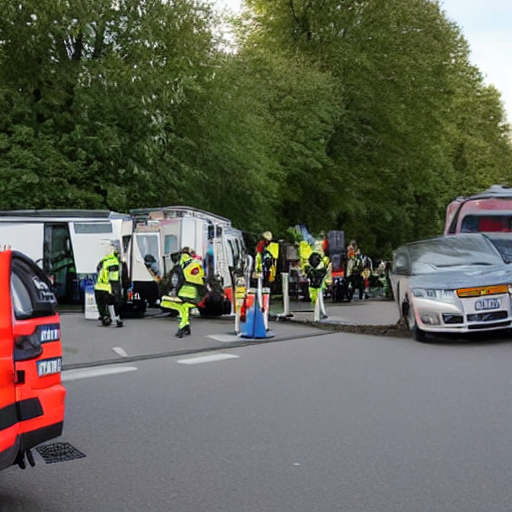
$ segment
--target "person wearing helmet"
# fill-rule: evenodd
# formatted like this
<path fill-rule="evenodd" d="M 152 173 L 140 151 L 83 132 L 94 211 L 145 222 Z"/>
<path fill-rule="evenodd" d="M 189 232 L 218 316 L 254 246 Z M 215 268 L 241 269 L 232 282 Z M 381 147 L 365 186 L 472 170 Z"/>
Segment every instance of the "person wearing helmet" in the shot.
<path fill-rule="evenodd" d="M 122 298 L 121 295 L 122 286 L 121 281 L 122 278 L 120 258 L 121 249 L 119 241 L 111 241 L 109 246 L 110 252 L 99 263 L 97 267 L 97 277 L 94 289 L 95 297 L 101 322 L 103 326 L 108 326 L 115 322 L 117 327 L 123 327 L 123 323 L 120 317 L 120 311 Z"/>
<path fill-rule="evenodd" d="M 185 246 L 180 252 L 180 256 L 179 261 L 171 271 L 169 281 L 176 281 L 170 293 L 163 296 L 160 305 L 163 308 L 173 309 L 177 311 L 180 319 L 178 330 L 174 336 L 181 338 L 185 335 L 191 335 L 190 318 L 190 310 L 198 305 L 205 295 L 205 287 L 204 280 L 205 276 L 203 267 L 200 261 L 194 256 L 196 252 Z"/>
<path fill-rule="evenodd" d="M 267 231 L 262 234 L 261 240 L 258 243 L 256 247 L 256 257 L 255 268 L 256 272 L 261 272 L 262 268 L 262 256 L 264 252 L 267 247 L 272 241 L 273 237 L 271 231 Z"/>
<path fill-rule="evenodd" d="M 324 286 L 328 268 L 320 253 L 316 252 L 312 252 L 308 259 L 308 266 L 307 264 L 306 274 L 308 278 L 310 300 L 315 309 L 317 301 L 319 301 L 321 319 L 328 318 L 323 300 L 323 294 L 319 293 Z"/>
<path fill-rule="evenodd" d="M 263 286 L 269 286 L 272 275 L 272 268 L 274 264 L 274 258 L 269 249 L 272 243 L 273 237 L 272 232 L 267 231 L 262 234 L 262 237 L 256 246 L 255 265 L 255 273 L 262 276 L 263 280 Z"/>

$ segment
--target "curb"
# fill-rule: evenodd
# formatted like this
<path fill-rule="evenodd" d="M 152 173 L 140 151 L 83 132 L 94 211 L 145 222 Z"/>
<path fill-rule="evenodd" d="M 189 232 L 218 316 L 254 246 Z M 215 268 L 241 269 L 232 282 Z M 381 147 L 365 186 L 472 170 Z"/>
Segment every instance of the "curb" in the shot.
<path fill-rule="evenodd" d="M 272 320 L 292 322 L 324 330 L 335 332 L 346 332 L 348 333 L 387 336 L 398 337 L 410 337 L 411 335 L 404 323 L 400 321 L 394 324 L 381 325 L 377 324 L 359 324 L 354 322 L 350 323 L 334 323 L 316 322 L 309 320 L 300 320 L 292 318 L 281 317 L 277 317 Z"/>

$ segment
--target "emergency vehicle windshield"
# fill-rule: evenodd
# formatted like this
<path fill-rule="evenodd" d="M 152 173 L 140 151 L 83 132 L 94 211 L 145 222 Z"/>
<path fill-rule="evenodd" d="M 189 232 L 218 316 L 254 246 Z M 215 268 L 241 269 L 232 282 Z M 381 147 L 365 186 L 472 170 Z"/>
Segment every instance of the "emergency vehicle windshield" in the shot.
<path fill-rule="evenodd" d="M 464 233 L 493 232 L 512 232 L 512 215 L 503 215 L 505 214 L 496 215 L 482 214 L 484 215 L 475 214 L 465 215 L 461 225 L 461 232 Z"/>

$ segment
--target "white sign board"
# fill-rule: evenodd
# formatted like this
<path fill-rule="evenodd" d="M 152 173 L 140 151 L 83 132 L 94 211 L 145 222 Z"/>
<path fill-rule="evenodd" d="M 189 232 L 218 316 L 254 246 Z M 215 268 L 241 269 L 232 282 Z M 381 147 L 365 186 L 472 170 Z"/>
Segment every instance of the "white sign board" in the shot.
<path fill-rule="evenodd" d="M 89 285 L 85 289 L 85 319 L 90 320 L 96 320 L 99 318 L 99 314 L 97 306 L 95 299 L 94 291 L 94 287 Z"/>

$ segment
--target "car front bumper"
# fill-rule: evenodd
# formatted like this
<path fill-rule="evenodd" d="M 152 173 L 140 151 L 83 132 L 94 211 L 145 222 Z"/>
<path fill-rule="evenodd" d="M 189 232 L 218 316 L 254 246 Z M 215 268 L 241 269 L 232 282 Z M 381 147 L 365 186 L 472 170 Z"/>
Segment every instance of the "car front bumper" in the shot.
<path fill-rule="evenodd" d="M 489 331 L 512 328 L 512 312 L 510 294 L 501 294 L 491 297 L 493 308 L 489 309 L 479 309 L 479 304 L 483 304 L 481 298 L 472 298 L 456 299 L 454 303 L 442 302 L 420 297 L 413 297 L 413 307 L 416 324 L 421 330 L 430 333 L 465 333 Z"/>

